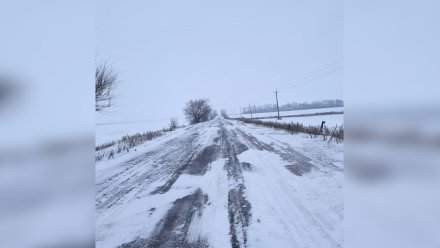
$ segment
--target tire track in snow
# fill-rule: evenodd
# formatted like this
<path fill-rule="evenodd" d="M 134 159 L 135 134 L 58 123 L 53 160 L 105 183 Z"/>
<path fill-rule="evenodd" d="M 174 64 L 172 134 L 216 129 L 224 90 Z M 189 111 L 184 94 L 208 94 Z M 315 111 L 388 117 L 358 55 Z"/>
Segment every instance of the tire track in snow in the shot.
<path fill-rule="evenodd" d="M 222 154 L 227 160 L 225 167 L 228 177 L 229 184 L 228 201 L 228 215 L 230 228 L 231 242 L 231 247 L 234 248 L 247 247 L 247 228 L 248 228 L 251 216 L 251 204 L 246 198 L 246 188 L 242 173 L 241 164 L 236 156 L 249 148 L 236 139 L 236 134 L 229 131 L 221 124 L 220 136 L 222 147 Z"/>
<path fill-rule="evenodd" d="M 165 216 L 161 221 L 157 223 L 152 235 L 147 238 L 139 238 L 119 246 L 121 248 L 141 248 L 145 247 L 158 248 L 173 248 L 177 247 L 182 248 L 205 248 L 209 247 L 207 240 L 201 237 L 194 241 L 188 239 L 188 233 L 191 222 L 195 215 L 201 215 L 204 206 L 208 200 L 208 196 L 199 189 L 197 189 L 194 193 L 178 199 L 173 202 L 173 206 L 169 209 Z"/>
<path fill-rule="evenodd" d="M 159 147 L 153 150 L 124 162 L 120 166 L 124 168 L 121 171 L 102 180 L 97 185 L 97 192 L 96 207 L 97 211 L 110 208 L 115 204 L 119 204 L 124 202 L 123 198 L 135 189 L 135 194 L 142 194 L 138 197 L 148 194 L 145 191 L 151 183 L 164 178 L 168 178 L 165 184 L 153 190 L 150 194 L 165 193 L 185 170 L 192 165 L 191 160 L 195 155 L 200 145 L 198 141 L 202 136 L 204 129 L 203 125 L 188 127 L 185 133 L 180 137 L 167 141 Z M 201 158 L 196 158 L 195 165 L 202 173 L 203 170 L 198 162 Z M 182 149 L 182 144 L 186 144 L 185 149 Z M 197 169 L 192 169 L 192 171 L 197 171 Z"/>
<path fill-rule="evenodd" d="M 210 163 L 216 159 L 220 149 L 217 145 L 211 145 L 206 147 L 200 152 L 196 154 L 194 153 L 190 156 L 187 162 L 186 162 L 173 173 L 168 181 L 163 185 L 158 187 L 149 194 L 162 194 L 167 192 L 177 180 L 181 174 L 185 173 L 187 174 L 203 176 L 206 172 Z"/>
<path fill-rule="evenodd" d="M 301 176 L 305 174 L 310 172 L 313 168 L 317 168 L 311 163 L 311 159 L 289 147 L 279 147 L 282 149 L 275 149 L 274 147 L 259 140 L 255 137 L 242 131 L 241 129 L 237 128 L 236 130 L 244 140 L 245 140 L 254 148 L 260 150 L 265 150 L 280 155 L 282 159 L 288 162 L 289 164 L 285 166 L 287 170 L 296 175 Z"/>
<path fill-rule="evenodd" d="M 275 215 L 279 218 L 279 222 L 285 226 L 285 230 L 292 234 L 292 244 L 299 245 L 297 238 L 301 239 L 305 242 L 310 242 L 311 247 L 321 247 L 322 243 L 316 241 L 324 238 L 325 242 L 328 247 L 341 247 L 341 244 L 330 234 L 333 229 L 332 224 L 327 220 L 328 216 L 324 218 L 320 212 L 314 212 L 301 200 L 297 191 L 293 188 L 288 187 L 279 183 L 287 179 L 286 175 L 275 167 L 270 172 L 266 170 L 272 166 L 269 160 L 264 165 L 266 174 L 273 174 L 277 180 L 271 183 L 263 181 L 264 187 L 264 192 L 269 192 L 265 196 L 271 206 Z M 246 143 L 251 147 L 256 150 L 274 153 L 279 155 L 281 159 L 288 163 L 285 167 L 296 176 L 301 176 L 312 171 L 312 169 L 320 169 L 314 164 L 312 159 L 293 149 L 286 144 L 282 147 L 273 144 L 269 145 L 259 140 L 254 136 L 245 132 L 239 128 L 234 129 Z M 283 221 L 287 219 L 291 220 L 288 224 Z M 299 232 L 292 231 L 296 229 L 303 230 Z M 301 220 L 299 223 L 292 220 Z M 296 232 L 300 237 L 295 237 Z M 272 203 L 277 201 L 277 205 Z M 289 209 L 294 211 L 285 211 Z"/>

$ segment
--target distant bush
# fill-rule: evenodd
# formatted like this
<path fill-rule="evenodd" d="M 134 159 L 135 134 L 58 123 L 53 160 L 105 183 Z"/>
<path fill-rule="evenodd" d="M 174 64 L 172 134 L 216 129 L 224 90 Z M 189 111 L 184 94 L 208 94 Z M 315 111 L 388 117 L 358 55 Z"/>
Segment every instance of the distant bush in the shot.
<path fill-rule="evenodd" d="M 209 100 L 207 99 L 197 99 L 195 100 L 191 100 L 187 102 L 185 108 L 183 109 L 186 117 L 190 124 L 195 124 L 203 122 L 210 120 L 212 109 L 210 105 L 209 104 Z"/>
<path fill-rule="evenodd" d="M 169 129 L 172 130 L 176 129 L 178 126 L 178 120 L 175 118 L 171 118 L 169 125 Z"/>
<path fill-rule="evenodd" d="M 334 139 L 337 142 L 344 140 L 344 131 L 343 126 L 337 126 L 331 129 L 324 126 L 322 132 L 319 125 L 314 126 L 310 125 L 307 126 L 300 123 L 286 123 L 267 121 L 263 121 L 254 119 L 242 118 L 238 118 L 236 119 L 242 121 L 245 123 L 250 123 L 255 124 L 259 126 L 269 127 L 283 130 L 287 132 L 292 134 L 301 133 L 305 133 L 310 135 L 310 137 L 315 137 L 322 134 L 324 140 L 328 140 L 326 139 L 330 137 L 330 141 Z"/>

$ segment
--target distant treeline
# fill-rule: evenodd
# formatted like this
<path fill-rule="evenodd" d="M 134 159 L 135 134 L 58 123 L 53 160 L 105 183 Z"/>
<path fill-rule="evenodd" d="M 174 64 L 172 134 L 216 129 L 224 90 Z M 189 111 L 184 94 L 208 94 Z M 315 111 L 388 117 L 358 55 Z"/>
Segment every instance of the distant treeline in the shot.
<path fill-rule="evenodd" d="M 342 100 L 336 99 L 334 100 L 329 100 L 315 101 L 310 103 L 306 102 L 302 103 L 290 103 L 284 104 L 279 106 L 279 110 L 282 111 L 303 110 L 310 109 L 328 108 L 337 107 L 343 107 L 344 105 Z M 277 108 L 276 104 L 267 104 L 263 105 L 255 105 L 251 106 L 252 112 L 253 113 L 260 113 L 273 112 L 277 111 Z M 249 114 L 250 112 L 249 107 L 245 107 L 243 108 L 242 109 L 242 113 L 245 114 Z"/>

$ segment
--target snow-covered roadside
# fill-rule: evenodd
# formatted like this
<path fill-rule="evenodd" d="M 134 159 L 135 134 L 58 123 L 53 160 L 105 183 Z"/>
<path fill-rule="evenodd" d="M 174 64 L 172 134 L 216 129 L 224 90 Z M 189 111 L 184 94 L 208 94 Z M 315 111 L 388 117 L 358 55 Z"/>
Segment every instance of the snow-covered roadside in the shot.
<path fill-rule="evenodd" d="M 116 122 L 98 123 L 95 128 L 96 135 L 95 136 L 95 141 L 96 145 L 99 145 L 119 139 L 125 135 L 130 135 L 138 133 L 142 133 L 148 130 L 160 130 L 169 126 L 169 120 L 155 120 L 151 121 L 144 121 L 122 122 Z"/>
<path fill-rule="evenodd" d="M 101 160 L 95 161 L 95 169 L 97 174 L 100 171 L 129 160 L 147 152 L 159 146 L 168 141 L 180 136 L 184 131 L 184 129 L 178 129 L 167 133 L 163 136 L 149 141 L 147 141 L 142 144 L 135 147 L 128 152 L 119 153 L 115 153 L 114 158 L 109 159 L 105 157 Z M 109 150 L 116 148 L 113 146 L 104 149 L 101 151 L 97 151 L 96 154 L 104 152 L 105 154 Z"/>
<path fill-rule="evenodd" d="M 250 149 L 237 156 L 241 162 L 250 164 L 250 169 L 243 173 L 244 179 L 246 183 L 248 200 L 252 203 L 252 221 L 249 227 L 249 239 L 250 247 L 289 247 L 293 246 L 306 247 L 337 247 L 343 243 L 343 183 L 344 179 L 343 172 L 343 143 L 325 142 L 320 138 L 310 138 L 305 135 L 288 135 L 284 132 L 255 126 L 250 124 L 236 124 L 248 135 L 252 136 L 278 150 L 293 149 L 307 156 L 314 167 L 309 173 L 299 176 L 287 172 L 286 167 L 291 163 L 278 154 L 264 150 Z M 246 142 L 243 138 L 239 140 Z"/>
<path fill-rule="evenodd" d="M 277 145 L 281 147 L 290 147 L 312 158 L 315 158 L 318 163 L 320 161 L 326 164 L 331 164 L 343 169 L 344 155 L 344 142 L 323 141 L 323 137 L 319 136 L 312 138 L 307 134 L 298 133 L 294 135 L 288 134 L 282 130 L 277 130 L 272 128 L 258 127 L 252 124 L 245 124 L 239 121 L 232 121 L 239 125 L 240 129 L 250 133 L 258 139 L 265 143 Z"/>

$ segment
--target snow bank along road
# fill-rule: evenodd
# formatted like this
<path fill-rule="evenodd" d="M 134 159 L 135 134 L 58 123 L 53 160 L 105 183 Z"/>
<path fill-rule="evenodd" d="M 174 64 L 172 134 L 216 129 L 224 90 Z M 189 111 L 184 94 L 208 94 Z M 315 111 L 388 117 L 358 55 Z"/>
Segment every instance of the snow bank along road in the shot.
<path fill-rule="evenodd" d="M 304 135 L 290 135 L 276 130 L 248 125 L 218 117 L 211 121 L 180 129 L 140 146 L 135 150 L 118 158 L 96 162 L 96 182 L 97 186 L 96 207 L 97 214 L 96 241 L 97 247 L 266 247 L 341 247 L 343 242 L 343 144 L 327 143 L 318 138 L 312 139 Z"/>

